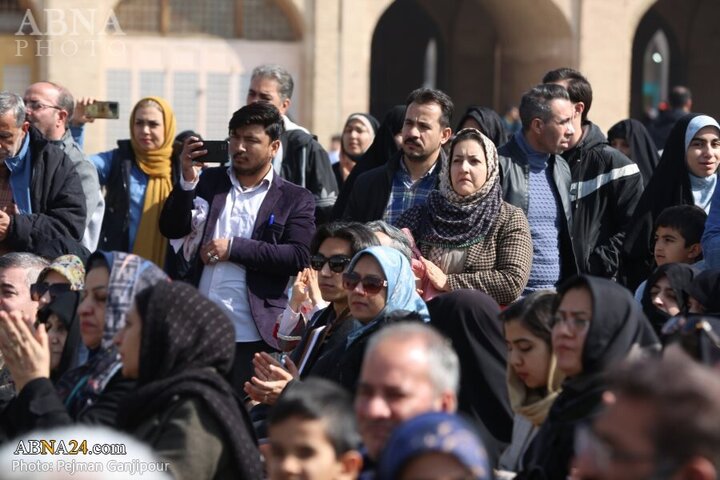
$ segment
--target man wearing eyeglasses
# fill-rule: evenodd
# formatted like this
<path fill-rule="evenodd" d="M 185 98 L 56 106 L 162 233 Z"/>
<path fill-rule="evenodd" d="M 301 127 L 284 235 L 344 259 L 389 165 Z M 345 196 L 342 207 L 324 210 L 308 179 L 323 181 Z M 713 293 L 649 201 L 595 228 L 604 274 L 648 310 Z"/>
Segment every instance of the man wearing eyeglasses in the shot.
<path fill-rule="evenodd" d="M 69 242 L 80 242 L 83 235 L 86 217 L 84 194 L 80 180 L 70 158 L 61 150 L 47 141 L 38 130 L 31 126 L 26 118 L 26 109 L 22 98 L 12 92 L 0 92 L 0 252 L 22 251 L 35 253 L 51 240 L 63 239 Z"/>
<path fill-rule="evenodd" d="M 74 109 L 74 100 L 72 94 L 63 86 L 50 82 L 38 82 L 29 86 L 24 95 L 27 119 L 48 141 L 62 150 L 70 157 L 80 178 L 85 198 L 87 216 L 85 224 L 85 229 L 81 244 L 92 252 L 97 248 L 105 207 L 104 197 L 101 193 L 97 171 L 93 164 L 85 157 L 82 151 L 73 138 L 69 128 Z"/>
<path fill-rule="evenodd" d="M 611 395 L 606 395 L 607 408 L 592 424 L 576 433 L 576 458 L 572 478 L 588 480 L 648 480 L 652 479 L 713 480 L 720 478 L 720 377 L 717 372 L 695 363 L 681 352 L 666 352 L 664 358 L 628 363 L 611 377 Z"/>

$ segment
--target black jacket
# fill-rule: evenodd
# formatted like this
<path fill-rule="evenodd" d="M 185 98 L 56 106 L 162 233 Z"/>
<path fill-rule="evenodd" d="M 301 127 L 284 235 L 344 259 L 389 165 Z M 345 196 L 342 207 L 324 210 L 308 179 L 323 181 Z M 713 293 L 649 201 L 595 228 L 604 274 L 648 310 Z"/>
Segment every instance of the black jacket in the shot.
<path fill-rule="evenodd" d="M 79 243 L 84 235 L 86 215 L 85 197 L 80 179 L 70 158 L 60 149 L 43 138 L 39 131 L 31 127 L 29 131 L 30 138 L 29 143 L 31 167 L 30 195 L 32 214 L 14 214 L 12 218 L 5 242 L 9 248 L 16 251 L 37 252 L 49 239 L 66 238 Z"/>
<path fill-rule="evenodd" d="M 400 167 L 404 151 L 400 150 L 383 165 L 372 169 L 360 175 L 353 186 L 342 219 L 348 221 L 367 222 L 382 219 L 386 210 L 392 188 L 393 178 Z M 439 161 L 443 162 L 447 161 L 445 151 L 440 149 Z M 439 178 L 438 174 L 436 188 L 439 184 Z"/>
<path fill-rule="evenodd" d="M 677 121 L 688 113 L 681 109 L 674 109 L 661 112 L 658 116 L 647 128 L 658 150 L 663 150 L 672 129 Z"/>
<path fill-rule="evenodd" d="M 135 155 L 129 140 L 118 140 L 118 147 L 113 152 L 112 163 L 106 185 L 105 212 L 98 246 L 98 250 L 115 251 L 129 251 L 130 199 L 129 187 L 130 181 L 130 174 L 132 166 L 136 164 Z M 173 186 L 178 182 L 181 170 L 178 159 L 172 165 L 172 180 Z"/>
<path fill-rule="evenodd" d="M 625 235 L 625 231 L 643 191 L 643 181 L 638 166 L 619 151 L 609 146 L 604 135 L 596 125 L 589 123 L 583 126 L 587 130 L 580 143 L 574 148 L 562 154 L 570 166 L 572 177 L 570 192 L 573 208 L 572 238 L 580 273 L 610 278 L 616 277 L 619 271 L 621 251 Z"/>
<path fill-rule="evenodd" d="M 314 195 L 316 208 L 315 212 L 316 224 L 321 224 L 329 221 L 333 207 L 338 195 L 338 185 L 327 153 L 313 137 L 302 130 L 298 129 L 282 132 L 281 139 L 283 151 L 283 158 L 280 176 L 290 182 L 308 189 Z"/>
<path fill-rule="evenodd" d="M 562 224 L 560 233 L 561 281 L 577 273 L 579 269 L 575 256 L 574 239 L 572 238 L 573 208 L 570 192 L 571 180 L 570 168 L 560 154 L 550 157 L 548 163 L 563 210 Z M 503 196 L 505 201 L 522 209 L 527 216 L 529 204 L 528 183 L 530 170 L 527 158 L 513 135 L 508 143 L 498 149 Z"/>

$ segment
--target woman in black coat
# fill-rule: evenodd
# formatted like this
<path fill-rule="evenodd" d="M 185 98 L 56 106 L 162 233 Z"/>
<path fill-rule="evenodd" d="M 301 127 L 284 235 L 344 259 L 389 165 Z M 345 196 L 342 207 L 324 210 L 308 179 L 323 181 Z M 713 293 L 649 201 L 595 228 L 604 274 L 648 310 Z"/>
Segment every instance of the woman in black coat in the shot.
<path fill-rule="evenodd" d="M 589 276 L 575 276 L 559 287 L 555 315 L 552 321 L 552 342 L 557 361 L 557 367 L 566 377 L 560 394 L 551 408 L 547 418 L 529 448 L 524 460 L 525 470 L 518 475 L 517 479 L 565 479 L 569 473 L 569 465 L 574 453 L 574 433 L 577 426 L 592 419 L 602 409 L 602 397 L 607 388 L 604 374 L 610 366 L 644 350 L 659 350 L 659 342 L 648 322 L 630 292 L 618 284 L 607 279 Z"/>

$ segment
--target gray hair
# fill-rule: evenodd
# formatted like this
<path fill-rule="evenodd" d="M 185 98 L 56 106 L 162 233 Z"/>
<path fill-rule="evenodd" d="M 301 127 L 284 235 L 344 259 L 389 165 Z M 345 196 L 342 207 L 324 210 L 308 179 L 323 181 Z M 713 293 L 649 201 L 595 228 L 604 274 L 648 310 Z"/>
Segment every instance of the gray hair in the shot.
<path fill-rule="evenodd" d="M 252 71 L 251 80 L 257 77 L 264 78 L 268 78 L 276 80 L 278 84 L 278 92 L 281 100 L 291 99 L 294 87 L 294 82 L 292 77 L 288 71 L 280 65 L 274 64 L 265 64 L 257 67 Z"/>
<path fill-rule="evenodd" d="M 451 342 L 430 325 L 419 322 L 399 322 L 381 329 L 370 338 L 365 355 L 366 359 L 381 343 L 392 342 L 404 343 L 419 339 L 423 342 L 426 348 L 428 367 L 428 376 L 437 395 L 447 392 L 452 392 L 457 395 L 460 381 L 460 364 L 458 356 L 452 346 Z"/>
<path fill-rule="evenodd" d="M 389 246 L 401 252 L 408 260 L 412 260 L 412 252 L 410 240 L 401 230 L 381 220 L 375 220 L 365 224 L 373 233 L 380 232 L 388 236 L 393 241 Z"/>
<path fill-rule="evenodd" d="M 26 115 L 26 110 L 23 98 L 14 93 L 6 91 L 0 91 L 0 115 L 5 115 L 8 111 L 12 111 L 16 122 L 16 127 L 21 127 L 25 121 Z"/>
<path fill-rule="evenodd" d="M 519 110 L 523 130 L 526 131 L 529 129 L 533 119 L 540 118 L 544 123 L 552 118 L 551 102 L 558 99 L 570 101 L 570 97 L 568 92 L 563 86 L 555 84 L 540 84 L 526 92 L 522 97 Z"/>
<path fill-rule="evenodd" d="M 50 262 L 43 258 L 33 254 L 25 252 L 13 252 L 0 256 L 0 270 L 3 270 L 11 268 L 18 268 L 25 269 L 27 273 L 27 285 L 30 289 L 30 285 L 36 282 L 42 270 L 49 266 Z"/>

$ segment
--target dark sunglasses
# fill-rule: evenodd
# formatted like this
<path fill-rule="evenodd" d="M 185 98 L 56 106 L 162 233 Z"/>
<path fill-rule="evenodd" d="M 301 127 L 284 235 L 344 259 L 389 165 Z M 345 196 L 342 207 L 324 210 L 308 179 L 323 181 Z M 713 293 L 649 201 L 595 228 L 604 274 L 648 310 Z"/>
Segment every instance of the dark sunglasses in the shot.
<path fill-rule="evenodd" d="M 31 284 L 30 289 L 31 297 L 33 301 L 38 301 L 45 293 L 49 292 L 52 299 L 53 298 L 60 294 L 67 292 L 71 290 L 71 285 L 63 283 L 49 284 L 45 282 L 37 283 Z"/>
<path fill-rule="evenodd" d="M 345 255 L 335 255 L 327 257 L 321 254 L 316 254 L 311 257 L 310 262 L 311 267 L 317 271 L 321 271 L 326 262 L 328 264 L 331 271 L 337 273 L 342 273 L 350 262 L 352 258 Z"/>
<path fill-rule="evenodd" d="M 369 275 L 365 277 L 361 277 L 358 273 L 352 272 L 343 273 L 343 287 L 345 290 L 354 291 L 358 284 L 362 284 L 363 291 L 367 294 L 372 295 L 378 294 L 382 289 L 388 285 L 388 282 L 375 275 Z"/>

